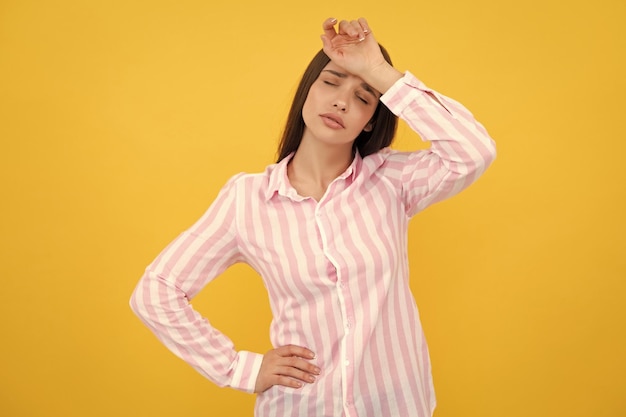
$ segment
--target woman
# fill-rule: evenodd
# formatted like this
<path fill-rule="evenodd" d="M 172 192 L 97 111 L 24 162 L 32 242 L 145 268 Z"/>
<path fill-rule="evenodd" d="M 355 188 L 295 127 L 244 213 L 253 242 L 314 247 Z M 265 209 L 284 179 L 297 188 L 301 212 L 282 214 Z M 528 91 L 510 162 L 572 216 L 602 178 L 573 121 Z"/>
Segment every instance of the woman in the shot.
<path fill-rule="evenodd" d="M 295 97 L 279 151 L 279 161 L 258 174 L 237 174 L 226 184 L 203 217 L 167 247 L 147 269 L 131 298 L 131 307 L 172 351 L 215 383 L 258 394 L 255 410 L 256 416 L 431 416 L 435 405 L 429 357 L 416 306 L 409 288 L 406 233 L 409 219 L 429 205 L 456 194 L 478 178 L 496 156 L 493 141 L 468 110 L 455 101 L 430 90 L 410 73 L 397 71 L 375 39 L 365 19 L 347 22 L 328 19 L 323 23 L 322 48 L 306 70 Z M 189 300 L 221 272 L 236 262 L 246 262 L 260 274 L 267 288 L 273 315 L 270 333 L 274 349 L 264 354 L 235 350 L 232 342 L 190 307 Z M 388 149 L 396 128 L 396 114 L 406 121 L 421 137 L 432 142 L 429 151 L 399 152 Z"/>

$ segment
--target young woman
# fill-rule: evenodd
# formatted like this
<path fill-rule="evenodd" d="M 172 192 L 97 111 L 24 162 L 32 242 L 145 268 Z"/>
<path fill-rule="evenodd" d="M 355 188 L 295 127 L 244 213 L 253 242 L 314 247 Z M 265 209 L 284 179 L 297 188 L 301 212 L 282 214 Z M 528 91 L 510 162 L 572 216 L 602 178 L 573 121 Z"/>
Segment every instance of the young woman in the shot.
<path fill-rule="evenodd" d="M 332 18 L 323 22 L 322 49 L 308 66 L 298 88 L 280 147 L 278 161 L 259 174 L 237 174 L 226 184 L 204 216 L 166 248 L 147 269 L 131 297 L 132 309 L 167 347 L 216 384 L 258 393 L 255 416 L 431 416 L 435 405 L 429 357 L 416 306 L 409 287 L 406 231 L 411 217 L 428 206 L 460 192 L 480 176 L 495 157 L 494 143 L 485 130 L 461 104 L 430 89 L 409 72 L 399 73 L 375 39 L 365 19 L 338 22 Z M 270 334 L 274 349 L 264 354 L 235 350 L 233 343 L 193 309 L 188 302 L 206 285 L 233 263 L 246 262 L 260 274 L 268 291 L 273 317 Z M 389 149 L 397 123 L 396 114 L 432 146 L 427 150 L 400 153 Z"/>

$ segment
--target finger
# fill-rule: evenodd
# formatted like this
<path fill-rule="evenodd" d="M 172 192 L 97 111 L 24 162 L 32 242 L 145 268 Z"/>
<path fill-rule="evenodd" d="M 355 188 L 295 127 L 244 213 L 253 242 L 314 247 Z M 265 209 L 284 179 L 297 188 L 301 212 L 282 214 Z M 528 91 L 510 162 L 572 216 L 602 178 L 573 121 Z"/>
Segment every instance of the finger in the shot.
<path fill-rule="evenodd" d="M 356 37 L 361 41 L 365 39 L 365 33 L 359 21 L 354 21 L 354 20 L 350 22 L 351 27 L 356 31 Z"/>
<path fill-rule="evenodd" d="M 303 371 L 294 367 L 290 366 L 282 366 L 276 368 L 276 374 L 278 375 L 287 376 L 300 381 L 308 383 L 312 383 L 316 381 L 316 376 L 311 373 Z"/>
<path fill-rule="evenodd" d="M 287 387 L 296 388 L 300 388 L 304 385 L 303 382 L 294 379 L 286 376 L 285 376 L 280 375 L 276 376 L 275 380 L 272 385 L 279 385 Z"/>
<path fill-rule="evenodd" d="M 293 356 L 310 359 L 315 359 L 315 353 L 308 349 L 304 347 L 293 345 L 286 345 L 275 349 L 275 352 L 280 356 L 286 357 Z"/>
<path fill-rule="evenodd" d="M 331 39 L 338 34 L 335 30 L 334 26 L 337 22 L 337 19 L 333 18 L 329 18 L 324 21 L 322 25 L 324 32 L 324 36 L 325 36 L 329 39 Z"/>
<path fill-rule="evenodd" d="M 332 46 L 327 36 L 325 35 L 321 35 L 320 37 L 322 41 L 322 47 L 325 52 L 328 53 L 328 51 L 332 49 Z"/>
<path fill-rule="evenodd" d="M 292 368 L 300 370 L 304 372 L 316 375 L 320 375 L 320 368 L 315 365 L 304 359 L 292 356 L 293 357 L 282 358 L 282 360 L 276 363 L 279 366 L 283 366 Z"/>
<path fill-rule="evenodd" d="M 371 30 L 367 21 L 365 18 L 362 17 L 358 19 L 358 21 L 362 29 L 365 34 L 371 33 Z"/>
<path fill-rule="evenodd" d="M 359 22 L 355 20 L 350 21 L 342 20 L 339 24 L 339 33 L 342 33 L 348 36 L 357 40 L 361 41 L 365 39 L 365 33 Z"/>
<path fill-rule="evenodd" d="M 359 32 L 358 30 L 352 23 L 345 20 L 341 20 L 338 26 L 339 30 L 338 32 L 339 34 L 343 34 L 353 38 L 358 38 Z"/>

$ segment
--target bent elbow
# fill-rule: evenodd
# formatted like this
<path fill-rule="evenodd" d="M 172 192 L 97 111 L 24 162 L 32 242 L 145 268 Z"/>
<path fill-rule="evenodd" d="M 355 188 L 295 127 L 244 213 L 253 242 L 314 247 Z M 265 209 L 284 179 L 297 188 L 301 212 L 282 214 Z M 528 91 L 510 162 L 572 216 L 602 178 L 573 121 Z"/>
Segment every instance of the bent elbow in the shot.
<path fill-rule="evenodd" d="M 475 165 L 474 170 L 480 174 L 482 174 L 494 161 L 496 159 L 497 153 L 495 142 L 490 136 L 486 136 L 482 142 L 483 146 L 478 149 L 478 154 L 475 160 Z"/>
<path fill-rule="evenodd" d="M 129 304 L 131 311 L 145 323 L 148 319 L 149 315 L 149 304 L 145 295 L 145 277 L 142 277 L 132 293 L 129 300 Z"/>
<path fill-rule="evenodd" d="M 488 164 L 486 165 L 489 165 L 496 159 L 497 155 L 496 145 L 494 140 L 490 138 L 489 137 L 488 144 Z"/>

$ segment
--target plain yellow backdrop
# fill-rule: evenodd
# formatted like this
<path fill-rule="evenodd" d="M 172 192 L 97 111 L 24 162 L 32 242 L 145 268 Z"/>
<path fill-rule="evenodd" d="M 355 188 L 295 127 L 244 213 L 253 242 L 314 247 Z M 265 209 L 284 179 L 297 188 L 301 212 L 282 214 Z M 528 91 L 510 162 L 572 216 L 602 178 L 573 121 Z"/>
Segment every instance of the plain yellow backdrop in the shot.
<path fill-rule="evenodd" d="M 624 118 L 626 86 L 626 4 L 623 0 L 502 2 L 494 0 L 410 1 L 261 1 L 3 0 L 0 4 L 1 274 L 0 415 L 9 417 L 54 416 L 76 417 L 251 416 L 254 396 L 214 386 L 160 345 L 128 308 L 128 299 L 144 268 L 169 241 L 201 215 L 229 177 L 240 171 L 257 172 L 274 160 L 277 141 L 296 84 L 306 64 L 321 45 L 319 37 L 322 19 L 367 17 L 378 40 L 389 49 L 399 70 L 409 69 L 430 86 L 466 104 L 497 141 L 499 156 L 492 168 L 469 190 L 420 214 L 410 225 L 411 279 L 431 350 L 438 401 L 437 417 L 626 416 L 626 307 L 626 191 Z M 269 306 L 261 281 L 250 268 L 236 265 L 194 299 L 194 305 L 243 349 L 263 352 L 268 349 Z M 395 147 L 402 149 L 420 148 L 419 138 L 403 125 Z"/>

